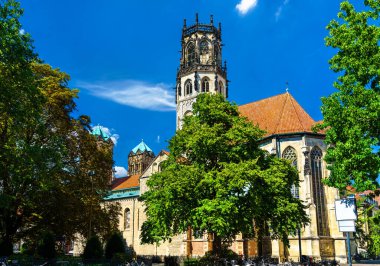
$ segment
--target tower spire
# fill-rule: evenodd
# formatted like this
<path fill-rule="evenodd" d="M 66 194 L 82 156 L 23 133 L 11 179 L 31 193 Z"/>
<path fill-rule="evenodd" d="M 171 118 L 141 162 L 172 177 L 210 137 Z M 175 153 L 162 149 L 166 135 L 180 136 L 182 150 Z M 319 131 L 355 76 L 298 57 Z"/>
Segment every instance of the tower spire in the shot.
<path fill-rule="evenodd" d="M 227 98 L 227 64 L 223 65 L 222 56 L 221 29 L 221 22 L 218 27 L 214 26 L 214 17 L 210 14 L 210 23 L 199 23 L 198 12 L 195 15 L 195 24 L 188 26 L 186 24 L 186 20 L 184 20 L 181 43 L 182 46 L 181 53 L 180 65 L 177 71 L 176 99 L 177 109 L 177 129 L 181 127 L 184 116 L 192 114 L 192 105 L 195 101 L 198 94 L 203 93 L 219 93 Z"/>

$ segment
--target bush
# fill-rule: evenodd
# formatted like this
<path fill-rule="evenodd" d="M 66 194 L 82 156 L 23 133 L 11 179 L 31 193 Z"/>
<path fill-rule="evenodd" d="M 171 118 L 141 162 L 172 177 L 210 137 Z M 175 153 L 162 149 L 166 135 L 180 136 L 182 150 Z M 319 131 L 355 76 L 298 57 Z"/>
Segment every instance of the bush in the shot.
<path fill-rule="evenodd" d="M 37 250 L 37 254 L 43 258 L 48 259 L 52 259 L 56 257 L 55 242 L 55 237 L 53 233 L 49 231 L 48 231 L 41 233 L 41 237 L 39 241 L 38 240 Z"/>
<path fill-rule="evenodd" d="M 96 236 L 90 237 L 87 241 L 83 254 L 82 253 L 83 260 L 87 261 L 88 260 L 92 260 L 101 259 L 103 255 L 103 250 L 102 245 L 98 237 Z"/>
<path fill-rule="evenodd" d="M 13 245 L 11 241 L 7 240 L 0 240 L 0 256 L 9 256 L 13 254 Z"/>
<path fill-rule="evenodd" d="M 178 257 L 174 256 L 165 256 L 164 259 L 164 265 L 167 266 L 179 266 L 179 261 Z"/>
<path fill-rule="evenodd" d="M 105 253 L 105 257 L 108 259 L 112 259 L 115 253 L 124 253 L 126 252 L 126 248 L 124 240 L 121 235 L 120 233 L 116 232 L 111 235 L 106 244 Z"/>
<path fill-rule="evenodd" d="M 127 257 L 125 253 L 125 252 L 121 253 L 114 253 L 111 261 L 111 265 L 123 265 L 127 263 L 128 262 Z"/>
<path fill-rule="evenodd" d="M 130 246 L 126 248 L 126 259 L 129 263 L 130 262 L 135 258 L 136 258 L 136 253 L 133 248 L 134 247 Z"/>

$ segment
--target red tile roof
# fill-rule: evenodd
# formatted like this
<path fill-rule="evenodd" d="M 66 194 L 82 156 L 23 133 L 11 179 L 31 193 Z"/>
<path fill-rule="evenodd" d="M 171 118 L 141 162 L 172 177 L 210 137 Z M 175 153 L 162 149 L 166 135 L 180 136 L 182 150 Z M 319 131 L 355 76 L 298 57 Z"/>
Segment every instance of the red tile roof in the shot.
<path fill-rule="evenodd" d="M 265 136 L 269 136 L 275 134 L 293 133 L 302 132 L 313 132 L 311 129 L 316 122 L 311 118 L 292 96 L 289 92 L 258 101 L 239 106 L 239 110 L 241 115 L 245 116 L 256 125 L 267 132 Z"/>
<path fill-rule="evenodd" d="M 139 182 L 140 174 L 136 174 L 138 175 L 126 176 L 128 177 L 119 178 L 115 179 L 115 180 L 112 185 L 112 190 L 116 190 L 128 188 L 134 187 L 138 187 L 139 186 Z"/>

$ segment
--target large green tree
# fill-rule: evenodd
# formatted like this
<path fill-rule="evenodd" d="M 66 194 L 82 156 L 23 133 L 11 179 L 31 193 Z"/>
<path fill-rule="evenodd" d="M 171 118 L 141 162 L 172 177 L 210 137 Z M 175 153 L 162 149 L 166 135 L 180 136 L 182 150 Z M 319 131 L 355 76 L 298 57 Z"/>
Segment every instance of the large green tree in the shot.
<path fill-rule="evenodd" d="M 102 200 L 107 191 L 112 169 L 112 144 L 104 142 L 91 135 L 90 119 L 86 116 L 72 117 L 78 91 L 68 88 L 69 75 L 42 63 L 35 54 L 28 34 L 23 33 L 19 20 L 22 12 L 18 3 L 12 0 L 0 2 L 0 156 L 0 243 L 8 244 L 18 238 L 38 239 L 38 234 L 48 229 L 56 235 L 72 238 L 77 232 L 87 237 L 96 232 L 106 237 L 107 233 L 116 229 L 118 217 L 118 206 L 114 204 L 104 204 Z"/>
<path fill-rule="evenodd" d="M 149 190 L 141 197 L 146 207 L 147 221 L 143 223 L 141 239 L 143 243 L 153 243 L 170 239 L 174 235 L 185 232 L 190 225 L 194 231 L 212 233 L 214 237 L 214 252 L 218 254 L 221 250 L 222 241 L 232 239 L 238 234 L 259 238 L 269 233 L 272 238 L 279 238 L 288 244 L 288 235 L 296 232 L 297 228 L 308 222 L 302 203 L 291 195 L 291 184 L 298 184 L 298 172 L 288 162 L 269 155 L 259 148 L 258 140 L 263 136 L 263 131 L 256 127 L 244 117 L 240 116 L 236 105 L 230 103 L 220 95 L 201 94 L 193 106 L 194 115 L 185 118 L 183 126 L 169 142 L 170 156 L 164 164 L 162 172 L 154 174 L 148 181 Z"/>
<path fill-rule="evenodd" d="M 8 246 L 12 241 L 12 236 L 16 233 L 22 222 L 21 214 L 24 209 L 21 202 L 25 195 L 25 190 L 30 189 L 27 184 L 33 182 L 37 182 L 30 173 L 34 171 L 44 171 L 42 165 L 34 165 L 34 161 L 43 156 L 43 148 L 39 149 L 25 143 L 32 138 L 26 128 L 34 128 L 38 124 L 42 109 L 43 97 L 35 82 L 31 62 L 37 59 L 34 53 L 29 35 L 22 33 L 22 29 L 18 19 L 22 14 L 19 4 L 14 1 L 0 1 L 0 8 L 0 242 Z M 12 189 L 17 185 L 22 188 L 17 192 Z"/>
<path fill-rule="evenodd" d="M 329 145 L 325 159 L 331 172 L 325 183 L 338 189 L 343 192 L 348 185 L 355 187 L 356 191 L 375 190 L 379 185 L 376 180 L 379 176 L 380 162 L 379 152 L 380 130 L 380 53 L 379 45 L 380 37 L 379 17 L 380 7 L 380 0 L 364 0 L 365 7 L 364 11 L 358 11 L 348 0 L 341 3 L 338 18 L 331 21 L 327 27 L 329 35 L 325 40 L 327 46 L 337 49 L 337 53 L 329 61 L 331 69 L 339 75 L 333 86 L 338 90 L 327 97 L 322 98 L 322 111 L 324 119 L 319 128 L 327 129 L 325 142 Z"/>

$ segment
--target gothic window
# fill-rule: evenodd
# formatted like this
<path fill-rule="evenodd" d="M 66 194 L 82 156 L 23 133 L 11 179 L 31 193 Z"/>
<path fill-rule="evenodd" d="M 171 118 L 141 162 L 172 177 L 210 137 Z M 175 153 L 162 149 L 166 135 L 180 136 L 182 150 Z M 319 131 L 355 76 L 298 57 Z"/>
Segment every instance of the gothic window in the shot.
<path fill-rule="evenodd" d="M 322 183 L 322 152 L 320 148 L 314 147 L 311 151 L 310 155 L 312 176 L 312 183 L 313 197 L 316 208 L 317 220 L 317 227 L 319 236 L 329 236 L 329 233 L 327 219 L 326 202 L 323 184 Z"/>
<path fill-rule="evenodd" d="M 219 85 L 218 88 L 219 86 L 218 90 L 219 88 L 219 93 L 223 93 L 224 89 L 224 85 L 223 85 L 222 81 L 219 81 Z"/>
<path fill-rule="evenodd" d="M 202 79 L 201 90 L 203 92 L 209 92 L 209 79 L 206 77 Z"/>
<path fill-rule="evenodd" d="M 218 66 L 221 66 L 221 56 L 219 47 L 216 44 L 214 47 L 214 51 L 215 61 Z"/>
<path fill-rule="evenodd" d="M 290 161 L 291 165 L 293 165 L 297 170 L 297 156 L 296 151 L 293 147 L 289 146 L 283 151 L 282 158 L 286 159 L 286 160 Z M 294 184 L 293 184 L 291 188 L 291 192 L 292 194 L 295 198 L 299 198 L 299 187 Z"/>
<path fill-rule="evenodd" d="M 200 53 L 201 55 L 205 55 L 208 54 L 209 50 L 208 42 L 207 40 L 203 40 L 202 42 L 201 40 L 200 47 Z"/>
<path fill-rule="evenodd" d="M 124 229 L 129 229 L 130 227 L 130 209 L 128 208 L 126 208 L 124 214 Z"/>
<path fill-rule="evenodd" d="M 178 96 L 181 96 L 181 85 L 178 85 L 177 92 L 178 90 Z"/>
<path fill-rule="evenodd" d="M 193 43 L 192 42 L 188 44 L 186 52 L 187 58 L 187 64 L 188 66 L 193 64 L 195 61 L 195 47 Z"/>
<path fill-rule="evenodd" d="M 185 94 L 188 95 L 192 94 L 192 84 L 191 80 L 187 80 L 185 83 Z"/>

